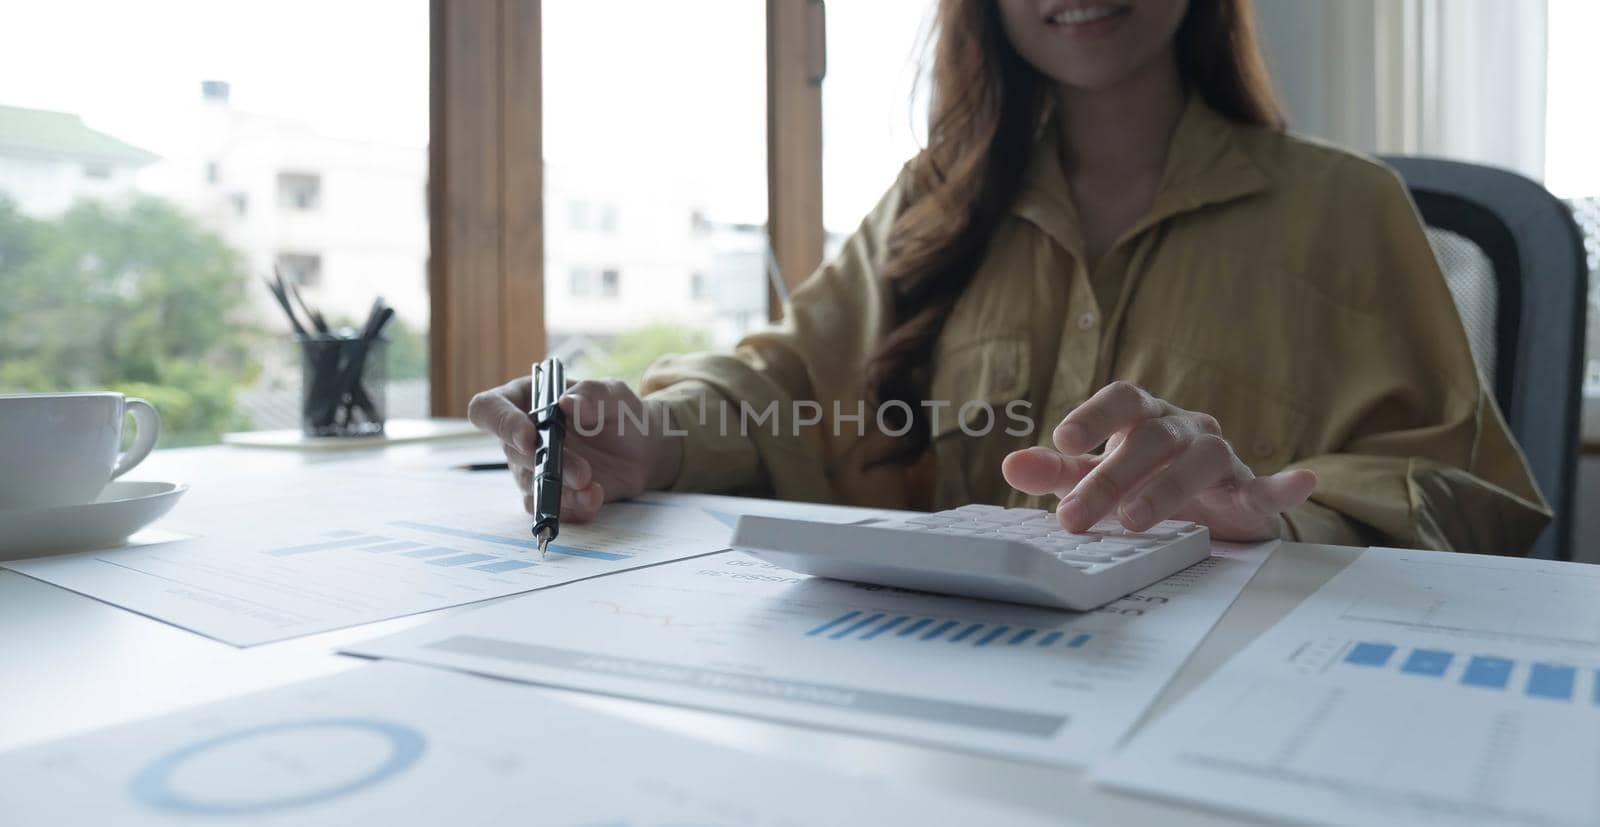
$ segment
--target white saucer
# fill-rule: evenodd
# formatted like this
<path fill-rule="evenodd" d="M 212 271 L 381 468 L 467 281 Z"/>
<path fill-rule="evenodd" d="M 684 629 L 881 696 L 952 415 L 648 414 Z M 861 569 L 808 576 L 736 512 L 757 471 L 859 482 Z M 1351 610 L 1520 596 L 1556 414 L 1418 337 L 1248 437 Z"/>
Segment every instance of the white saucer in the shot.
<path fill-rule="evenodd" d="M 188 485 L 162 482 L 112 481 L 94 503 L 44 508 L 0 511 L 0 561 L 20 559 L 58 552 L 112 547 L 123 544 L 130 535 L 164 515 L 188 489 Z"/>

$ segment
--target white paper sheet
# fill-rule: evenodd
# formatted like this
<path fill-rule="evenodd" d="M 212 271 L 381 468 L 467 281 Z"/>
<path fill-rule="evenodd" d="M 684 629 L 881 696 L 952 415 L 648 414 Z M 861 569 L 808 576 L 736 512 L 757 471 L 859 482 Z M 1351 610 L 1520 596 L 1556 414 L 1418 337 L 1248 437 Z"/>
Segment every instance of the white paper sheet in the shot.
<path fill-rule="evenodd" d="M 723 549 L 731 533 L 724 521 L 696 506 L 621 503 L 608 506 L 594 524 L 565 524 L 547 559 L 539 560 L 528 517 L 511 508 L 485 509 L 482 487 L 438 486 L 428 500 L 375 505 L 367 500 L 330 518 L 327 509 L 298 508 L 294 499 L 265 508 L 276 521 L 238 519 L 233 524 L 208 513 L 193 521 L 206 535 L 192 540 L 5 563 L 12 570 L 237 646 L 248 646 L 484 600 Z M 467 509 L 440 513 L 423 509 L 421 502 Z"/>
<path fill-rule="evenodd" d="M 1600 570 L 1593 566 L 1430 552 L 1370 549 L 1163 717 L 1142 730 L 1117 757 L 1096 772 L 1096 780 L 1119 787 L 1316 824 L 1595 825 L 1600 817 Z"/>
<path fill-rule="evenodd" d="M 946 597 L 796 575 L 735 551 L 628 573 L 514 600 L 350 648 L 353 652 L 511 678 L 887 736 L 1062 765 L 1082 765 L 1109 752 L 1192 652 L 1267 556 L 1270 546 L 1225 552 L 1137 594 L 1088 614 Z"/>
<path fill-rule="evenodd" d="M 927 790 L 902 788 L 718 747 L 576 707 L 512 684 L 395 664 L 374 664 L 336 675 L 0 755 L 0 821 L 9 824 L 191 825 L 229 822 L 268 826 L 501 824 L 653 827 L 690 824 L 747 827 L 928 824 L 1043 825 L 1027 815 Z"/>

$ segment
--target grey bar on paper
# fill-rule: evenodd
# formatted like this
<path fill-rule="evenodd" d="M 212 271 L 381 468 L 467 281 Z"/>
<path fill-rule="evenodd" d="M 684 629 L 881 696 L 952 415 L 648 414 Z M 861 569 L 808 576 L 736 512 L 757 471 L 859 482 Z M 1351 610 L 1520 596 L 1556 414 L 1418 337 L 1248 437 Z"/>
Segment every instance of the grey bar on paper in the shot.
<path fill-rule="evenodd" d="M 492 659 L 665 684 L 672 684 L 731 694 L 845 709 L 854 711 L 1029 736 L 1050 737 L 1068 722 L 1067 716 L 948 701 L 898 694 L 718 671 L 661 662 L 647 661 L 468 635 L 461 635 L 425 644 L 425 648 Z"/>

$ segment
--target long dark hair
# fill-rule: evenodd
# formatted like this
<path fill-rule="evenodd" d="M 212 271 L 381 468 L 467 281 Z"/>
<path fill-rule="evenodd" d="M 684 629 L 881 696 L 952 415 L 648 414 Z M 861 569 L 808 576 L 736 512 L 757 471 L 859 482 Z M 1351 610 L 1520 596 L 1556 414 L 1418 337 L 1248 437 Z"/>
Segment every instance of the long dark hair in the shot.
<path fill-rule="evenodd" d="M 911 412 L 911 422 L 887 422 L 895 431 L 910 424 L 910 430 L 880 462 L 912 462 L 928 447 L 930 435 L 924 407 L 936 341 L 949 314 L 978 267 L 1001 216 L 1018 194 L 1027 159 L 1048 101 L 1046 80 L 1014 50 L 1004 32 L 996 0 L 940 0 L 937 13 L 927 147 L 911 165 L 910 203 L 891 228 L 882 276 L 891 288 L 894 325 L 866 365 L 866 389 L 879 405 L 902 401 Z M 1174 38 L 1181 79 L 1213 109 L 1234 121 L 1276 129 L 1285 126 L 1257 43 L 1250 0 L 1192 0 Z M 884 408 L 887 421 L 890 412 L 903 413 L 900 405 Z"/>

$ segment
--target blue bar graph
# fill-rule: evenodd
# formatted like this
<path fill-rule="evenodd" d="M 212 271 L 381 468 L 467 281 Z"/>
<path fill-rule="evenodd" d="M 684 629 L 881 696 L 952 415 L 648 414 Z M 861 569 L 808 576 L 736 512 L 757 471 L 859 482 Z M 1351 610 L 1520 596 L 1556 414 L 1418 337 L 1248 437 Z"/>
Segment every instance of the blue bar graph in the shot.
<path fill-rule="evenodd" d="M 536 566 L 536 563 L 517 560 L 504 560 L 483 565 L 472 566 L 473 570 L 496 573 L 518 570 Z"/>
<path fill-rule="evenodd" d="M 1600 670 L 1596 670 L 1594 674 L 1593 691 L 1593 701 L 1595 705 L 1600 706 Z"/>
<path fill-rule="evenodd" d="M 487 561 L 497 559 L 491 554 L 459 554 L 459 555 L 428 560 L 428 564 L 439 566 L 460 566 L 483 561 Z"/>
<path fill-rule="evenodd" d="M 1460 680 L 1463 685 L 1487 688 L 1503 689 L 1507 686 L 1514 662 L 1505 658 L 1482 656 L 1472 656 Z"/>
<path fill-rule="evenodd" d="M 1577 670 L 1570 666 L 1534 663 L 1531 668 L 1525 691 L 1528 696 L 1564 700 L 1572 699 Z"/>
<path fill-rule="evenodd" d="M 1420 649 L 1414 649 L 1401 666 L 1401 672 L 1406 673 L 1434 677 L 1443 675 L 1454 658 L 1454 654 L 1443 650 Z"/>
<path fill-rule="evenodd" d="M 910 618 L 906 616 L 898 616 L 882 624 L 861 636 L 861 640 L 870 640 L 894 628 Z"/>
<path fill-rule="evenodd" d="M 394 541 L 392 542 L 382 543 L 375 545 L 362 547 L 361 550 L 370 553 L 385 553 L 389 552 L 407 550 L 420 548 L 423 544 L 410 541 Z"/>
<path fill-rule="evenodd" d="M 1364 666 L 1385 667 L 1396 651 L 1396 647 L 1392 645 L 1366 642 L 1359 642 L 1346 654 L 1344 661 L 1350 664 Z"/>
<path fill-rule="evenodd" d="M 337 548 L 349 548 L 363 546 L 373 543 L 382 542 L 388 538 L 372 536 L 357 536 L 288 547 L 278 548 L 264 551 L 264 555 L 277 557 L 294 555 Z"/>
<path fill-rule="evenodd" d="M 459 549 L 435 547 L 421 549 L 407 553 L 401 556 L 419 558 L 427 558 L 459 553 Z"/>
<path fill-rule="evenodd" d="M 965 644 L 978 648 L 987 648 L 994 644 L 1029 649 L 1057 647 L 1075 649 L 1084 647 L 1094 636 L 1090 633 L 1074 633 L 1060 629 L 1046 631 L 1030 627 L 901 615 L 883 611 L 849 610 L 805 631 L 806 636 L 831 640 L 888 641 L 907 639 Z M 488 570 L 500 570 L 501 564 L 474 567 Z"/>
<path fill-rule="evenodd" d="M 539 544 L 531 537 L 515 537 L 477 532 L 444 526 L 406 521 L 396 521 L 393 525 L 424 532 L 529 550 L 537 550 Z M 549 548 L 550 552 L 582 557 L 612 561 L 629 560 L 634 555 L 622 553 L 591 550 L 552 544 Z"/>
<path fill-rule="evenodd" d="M 932 618 L 924 618 L 900 630 L 897 634 L 898 637 L 908 637 L 933 622 Z"/>
<path fill-rule="evenodd" d="M 865 618 L 854 623 L 829 636 L 832 639 L 841 639 L 847 637 L 863 628 L 876 622 L 884 617 L 884 613 L 875 613 Z"/>
<path fill-rule="evenodd" d="M 1010 627 L 1005 625 L 1001 625 L 992 630 L 978 641 L 975 645 L 979 647 L 986 646 L 1009 631 Z"/>
<path fill-rule="evenodd" d="M 979 623 L 973 623 L 951 638 L 950 642 L 955 643 L 960 642 L 984 627 L 985 624 Z"/>
<path fill-rule="evenodd" d="M 840 624 L 847 622 L 861 614 L 859 611 L 851 611 L 811 630 L 806 633 L 809 636 L 817 636 L 827 631 Z"/>

